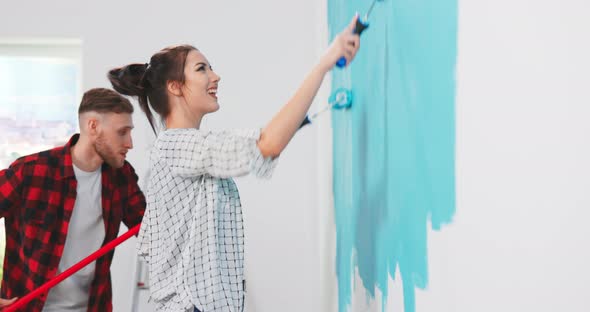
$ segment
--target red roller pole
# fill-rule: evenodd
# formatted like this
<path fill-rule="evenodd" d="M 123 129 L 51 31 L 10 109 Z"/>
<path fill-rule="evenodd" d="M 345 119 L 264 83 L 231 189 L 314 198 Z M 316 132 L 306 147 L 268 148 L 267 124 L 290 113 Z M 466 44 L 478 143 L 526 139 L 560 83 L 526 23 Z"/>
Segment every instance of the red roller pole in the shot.
<path fill-rule="evenodd" d="M 17 311 L 17 309 L 25 305 L 40 295 L 75 273 L 90 263 L 113 249 L 120 244 L 139 232 L 140 225 L 135 226 L 122 235 L 111 241 L 90 255 L 50 280 L 34 291 L 21 298 L 13 304 L 5 308 L 2 312 L 12 312 Z"/>

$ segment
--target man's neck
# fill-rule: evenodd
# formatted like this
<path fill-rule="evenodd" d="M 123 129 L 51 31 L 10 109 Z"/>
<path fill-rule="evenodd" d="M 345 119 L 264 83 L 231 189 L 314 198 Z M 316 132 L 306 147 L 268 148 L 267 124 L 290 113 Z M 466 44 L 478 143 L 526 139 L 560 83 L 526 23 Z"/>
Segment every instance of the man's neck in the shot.
<path fill-rule="evenodd" d="M 103 159 L 98 155 L 93 147 L 87 139 L 81 135 L 78 141 L 75 145 L 71 146 L 72 161 L 75 166 L 80 169 L 87 172 L 93 172 L 97 170 L 103 163 Z"/>

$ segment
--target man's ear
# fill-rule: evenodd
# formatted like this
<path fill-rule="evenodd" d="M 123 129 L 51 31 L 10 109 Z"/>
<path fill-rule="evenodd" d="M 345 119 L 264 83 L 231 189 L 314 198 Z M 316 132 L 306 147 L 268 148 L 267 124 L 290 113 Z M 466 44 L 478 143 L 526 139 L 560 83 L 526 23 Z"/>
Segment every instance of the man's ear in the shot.
<path fill-rule="evenodd" d="M 166 85 L 167 89 L 168 92 L 176 96 L 182 96 L 182 91 L 181 87 L 182 87 L 181 83 L 177 81 L 175 81 L 169 80 L 171 81 L 167 81 Z"/>
<path fill-rule="evenodd" d="M 95 116 L 89 116 L 86 120 L 85 124 L 86 130 L 90 136 L 95 136 L 98 134 L 99 130 L 100 123 L 99 119 Z"/>

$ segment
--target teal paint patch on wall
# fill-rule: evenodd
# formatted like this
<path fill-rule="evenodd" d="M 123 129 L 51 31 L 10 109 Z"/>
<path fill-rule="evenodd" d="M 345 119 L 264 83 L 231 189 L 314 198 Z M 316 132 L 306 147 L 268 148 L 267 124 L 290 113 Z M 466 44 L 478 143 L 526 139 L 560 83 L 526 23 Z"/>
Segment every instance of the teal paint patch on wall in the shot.
<path fill-rule="evenodd" d="M 338 277 L 339 311 L 348 311 L 351 302 L 355 269 L 359 274 L 364 287 L 373 298 L 378 288 L 383 296 L 382 305 L 384 312 L 388 293 L 388 278 L 401 279 L 403 286 L 405 312 L 415 312 L 415 288 L 425 289 L 428 283 L 427 231 L 429 223 L 435 231 L 451 221 L 455 213 L 455 69 L 457 50 L 457 0 L 384 0 L 377 3 L 370 17 L 370 27 L 362 34 L 360 51 L 352 65 L 344 70 L 335 69 L 333 73 L 333 88 L 348 87 L 354 92 L 352 109 L 345 111 L 333 111 L 334 191 L 337 244 L 336 272 Z M 371 1 L 347 0 L 328 0 L 328 17 L 331 38 L 348 23 L 357 10 L 363 16 Z M 394 276 L 397 268 L 401 276 Z"/>

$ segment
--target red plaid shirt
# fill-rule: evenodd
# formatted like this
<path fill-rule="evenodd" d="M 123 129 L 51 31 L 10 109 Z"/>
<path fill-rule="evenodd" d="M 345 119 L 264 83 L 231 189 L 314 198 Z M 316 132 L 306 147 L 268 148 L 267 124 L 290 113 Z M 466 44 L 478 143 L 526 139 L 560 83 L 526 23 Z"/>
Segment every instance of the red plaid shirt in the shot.
<path fill-rule="evenodd" d="M 17 160 L 7 169 L 0 171 L 0 217 L 5 217 L 6 239 L 6 249 L 4 263 L 4 273 L 0 293 L 1 298 L 22 297 L 56 276 L 59 264 L 64 248 L 69 223 L 76 198 L 77 183 L 73 169 L 70 147 L 75 144 L 79 137 L 76 133 L 65 146 L 23 157 Z M 105 164 L 102 167 L 102 205 L 105 228 L 105 238 L 103 245 L 117 237 L 121 221 L 130 228 L 140 223 L 145 209 L 145 198 L 137 184 L 138 178 L 130 164 L 126 162 L 122 168 L 115 169 Z M 110 269 L 114 250 L 96 260 L 96 272 L 90 289 L 88 310 L 97 312 L 112 311 L 112 295 Z M 41 311 L 47 297 L 47 292 L 24 307 L 21 311 Z"/>

